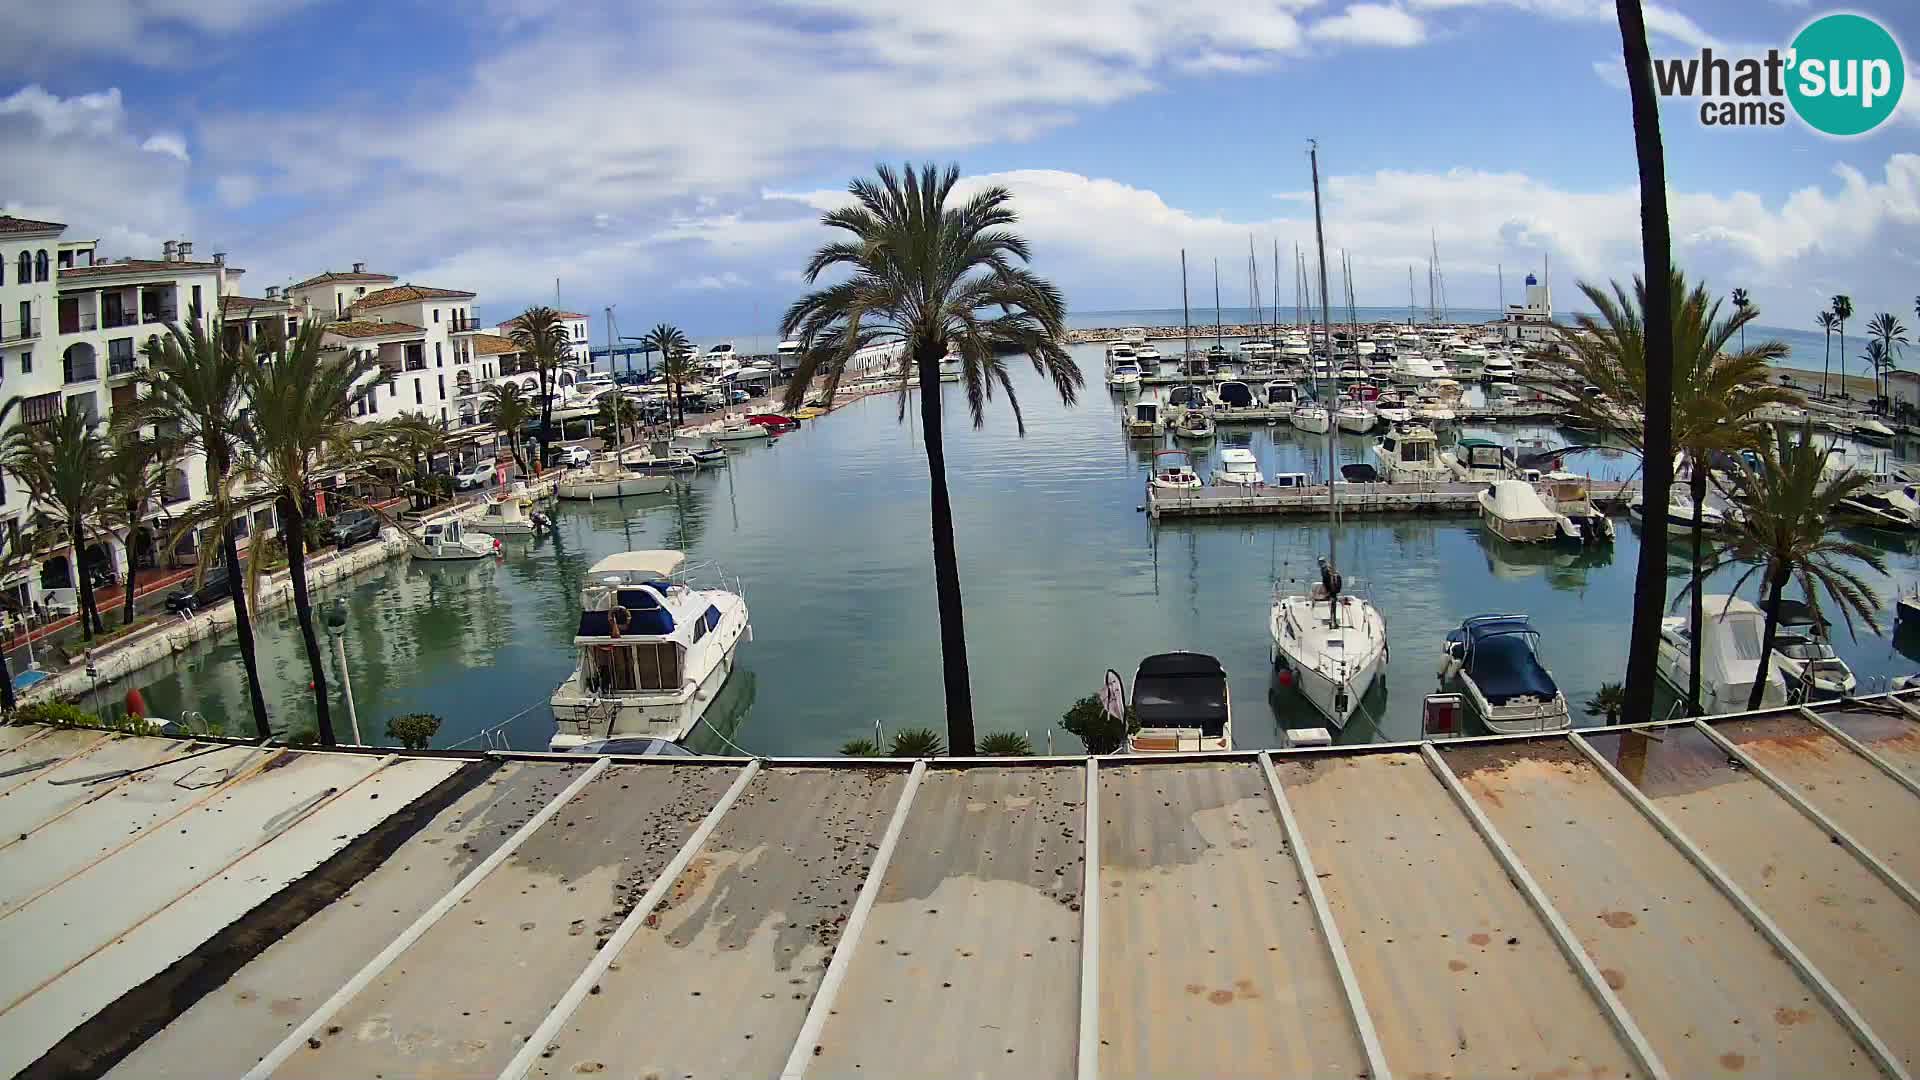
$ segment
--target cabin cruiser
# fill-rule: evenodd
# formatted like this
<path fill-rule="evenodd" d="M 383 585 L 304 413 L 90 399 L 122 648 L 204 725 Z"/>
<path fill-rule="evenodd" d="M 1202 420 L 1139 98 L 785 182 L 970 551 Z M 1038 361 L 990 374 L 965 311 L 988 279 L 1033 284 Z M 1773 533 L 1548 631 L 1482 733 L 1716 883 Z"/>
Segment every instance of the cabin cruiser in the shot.
<path fill-rule="evenodd" d="M 1705 594 L 1703 601 L 1701 706 L 1706 714 L 1746 711 L 1755 682 L 1765 679 L 1761 706 L 1788 704 L 1787 687 L 1777 664 L 1761 672 L 1761 653 L 1765 616 L 1758 607 L 1738 597 L 1722 594 Z M 1690 670 L 1690 638 L 1686 613 L 1663 617 L 1656 666 L 1661 678 L 1683 697 L 1687 692 Z"/>
<path fill-rule="evenodd" d="M 1176 438 L 1192 441 L 1202 441 L 1214 438 L 1215 426 L 1209 411 L 1203 408 L 1187 408 L 1181 412 L 1173 427 L 1173 433 Z"/>
<path fill-rule="evenodd" d="M 705 440 L 709 443 L 754 441 L 768 438 L 771 433 L 764 425 L 753 423 L 739 415 L 728 415 L 704 424 L 683 427 L 673 432 L 676 438 L 689 441 Z"/>
<path fill-rule="evenodd" d="M 1136 360 L 1136 354 L 1132 345 L 1124 342 L 1116 342 L 1109 345 L 1106 351 L 1107 359 L 1111 365 L 1123 360 Z"/>
<path fill-rule="evenodd" d="M 1694 504 L 1689 491 L 1677 484 L 1670 488 L 1669 501 L 1664 518 L 1668 532 L 1672 534 L 1690 534 L 1693 526 Z M 1727 513 L 1710 504 L 1703 504 L 1700 508 L 1701 527 L 1706 531 L 1716 531 L 1725 527 L 1728 520 Z M 1627 504 L 1628 515 L 1632 520 L 1645 524 L 1644 493 L 1636 493 Z"/>
<path fill-rule="evenodd" d="M 1797 700 L 1804 702 L 1829 700 L 1851 696 L 1857 687 L 1855 676 L 1848 665 L 1838 657 L 1828 638 L 1826 623 L 1803 601 L 1781 598 L 1777 610 L 1774 665 Z"/>
<path fill-rule="evenodd" d="M 654 474 L 687 473 L 724 461 L 725 452 L 720 450 L 705 450 L 697 452 L 683 446 L 660 446 L 656 444 L 652 449 L 643 449 L 623 454 L 620 459 L 625 468 L 635 473 Z"/>
<path fill-rule="evenodd" d="M 1227 410 L 1242 410 L 1254 407 L 1255 403 L 1252 390 L 1244 381 L 1227 381 L 1220 384 L 1215 394 L 1221 408 Z"/>
<path fill-rule="evenodd" d="M 1852 420 L 1849 432 L 1854 438 L 1876 445 L 1886 446 L 1891 444 L 1895 436 L 1894 430 L 1878 420 L 1863 417 Z"/>
<path fill-rule="evenodd" d="M 620 736 L 647 736 L 679 741 L 687 736 L 728 678 L 741 640 L 750 636 L 747 604 L 735 591 L 695 588 L 675 578 L 686 558 L 679 551 L 629 551 L 604 558 L 588 570 L 575 642 L 580 656 L 575 672 L 553 692 L 550 703 L 557 727 L 549 749 L 562 752 L 593 739 Z"/>
<path fill-rule="evenodd" d="M 1511 543 L 1530 543 L 1554 540 L 1560 533 L 1560 515 L 1544 501 L 1531 483 L 1517 479 L 1503 479 L 1495 482 L 1477 495 L 1483 522 L 1488 531 Z"/>
<path fill-rule="evenodd" d="M 1264 384 L 1265 404 L 1272 409 L 1280 410 L 1289 414 L 1299 401 L 1298 388 L 1292 380 L 1273 380 Z"/>
<path fill-rule="evenodd" d="M 1441 682 L 1457 681 L 1489 733 L 1518 734 L 1564 730 L 1572 725 L 1566 697 L 1538 656 L 1539 635 L 1525 614 L 1472 616 L 1447 634 Z"/>
<path fill-rule="evenodd" d="M 1552 472 L 1545 476 L 1547 505 L 1559 516 L 1559 530 L 1556 539 L 1561 545 L 1582 547 L 1613 542 L 1615 533 L 1612 520 L 1593 503 L 1588 479 L 1565 472 Z"/>
<path fill-rule="evenodd" d="M 1361 701 L 1381 675 L 1387 663 L 1385 623 L 1374 605 L 1365 599 L 1343 594 L 1341 576 L 1322 558 L 1319 579 L 1306 594 L 1288 595 L 1277 590 L 1269 618 L 1274 660 L 1283 685 L 1290 682 L 1336 729 L 1343 729 Z"/>
<path fill-rule="evenodd" d="M 1516 369 L 1511 359 L 1503 352 L 1487 352 L 1482 367 L 1482 377 L 1487 380 L 1511 382 L 1516 378 Z"/>
<path fill-rule="evenodd" d="M 1304 403 L 1295 406 L 1291 418 L 1292 424 L 1300 430 L 1315 433 L 1323 433 L 1328 431 L 1332 422 L 1330 413 L 1324 406 L 1308 398 Z"/>
<path fill-rule="evenodd" d="M 584 469 L 570 470 L 559 479 L 556 490 L 559 498 L 565 500 L 593 500 L 640 495 L 658 494 L 669 490 L 673 485 L 672 477 L 665 475 L 644 475 L 632 472 L 612 458 L 602 457 L 592 462 Z"/>
<path fill-rule="evenodd" d="M 1216 486 L 1227 485 L 1260 486 L 1264 481 L 1255 456 L 1251 450 L 1238 448 L 1228 448 L 1220 451 L 1220 467 L 1213 472 L 1213 481 Z"/>
<path fill-rule="evenodd" d="M 1371 430 L 1378 423 L 1378 418 L 1372 408 L 1358 401 L 1350 400 L 1335 411 L 1335 421 L 1341 430 L 1357 434 L 1363 434 Z"/>
<path fill-rule="evenodd" d="M 1138 363 L 1130 359 L 1124 359 L 1116 362 L 1109 373 L 1107 381 L 1110 387 L 1118 389 L 1136 389 L 1141 385 L 1142 371 Z"/>
<path fill-rule="evenodd" d="M 790 370 L 797 367 L 804 348 L 800 341 L 789 339 L 780 342 L 776 347 L 775 356 L 777 366 L 782 370 Z"/>
<path fill-rule="evenodd" d="M 1398 395 L 1383 395 L 1374 402 L 1374 409 L 1380 420 L 1389 423 L 1407 423 L 1414 419 L 1412 408 Z"/>
<path fill-rule="evenodd" d="M 1143 341 L 1134 348 L 1134 356 L 1141 365 L 1156 365 L 1163 358 L 1156 347 L 1149 343 Z"/>
<path fill-rule="evenodd" d="M 1453 371 L 1464 377 L 1477 378 L 1485 371 L 1489 355 L 1486 349 L 1475 346 L 1456 345 L 1446 355 L 1446 359 Z"/>
<path fill-rule="evenodd" d="M 1920 500 L 1916 500 L 1916 486 L 1908 485 L 1875 492 L 1861 492 L 1838 502 L 1838 507 L 1866 524 L 1882 528 L 1906 531 L 1920 529 Z"/>
<path fill-rule="evenodd" d="M 482 533 L 465 531 L 458 518 L 446 522 L 427 524 L 418 538 L 409 535 L 409 546 L 413 559 L 425 561 L 466 561 L 484 558 L 499 552 L 499 542 L 493 537 Z"/>
<path fill-rule="evenodd" d="M 1165 420 L 1162 414 L 1162 403 L 1156 400 L 1140 400 L 1132 403 L 1131 410 L 1124 421 L 1126 432 L 1130 438 L 1156 438 L 1165 431 Z"/>
<path fill-rule="evenodd" d="M 1187 451 L 1175 449 L 1157 451 L 1154 456 L 1151 481 L 1151 487 L 1167 490 L 1197 490 L 1202 486 L 1200 478 L 1193 468 L 1191 455 Z"/>
<path fill-rule="evenodd" d="M 1443 452 L 1442 457 L 1455 479 L 1479 483 L 1491 483 L 1508 477 L 1517 463 L 1513 453 L 1509 448 L 1491 440 L 1480 438 L 1463 438 L 1452 449 Z"/>
<path fill-rule="evenodd" d="M 1450 479 L 1450 472 L 1440 458 L 1437 436 L 1426 426 L 1407 424 L 1398 426 L 1376 439 L 1373 450 L 1381 474 L 1386 481 L 1394 483 L 1420 483 L 1443 482 Z"/>
<path fill-rule="evenodd" d="M 509 497 L 489 499 L 479 505 L 479 512 L 464 519 L 490 537 L 509 536 L 534 536 L 551 528 L 551 521 L 543 511 L 529 510 L 524 500 Z"/>
<path fill-rule="evenodd" d="M 1145 657 L 1134 674 L 1131 708 L 1141 728 L 1127 737 L 1127 752 L 1137 754 L 1232 750 L 1230 690 L 1227 675 L 1217 658 L 1203 653 L 1175 652 Z"/>

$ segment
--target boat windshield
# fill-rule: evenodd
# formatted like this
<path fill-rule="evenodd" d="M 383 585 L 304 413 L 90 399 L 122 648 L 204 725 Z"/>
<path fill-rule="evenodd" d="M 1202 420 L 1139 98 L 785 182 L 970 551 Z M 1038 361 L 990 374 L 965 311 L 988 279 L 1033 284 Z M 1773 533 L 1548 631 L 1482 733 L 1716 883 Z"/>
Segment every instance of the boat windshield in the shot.
<path fill-rule="evenodd" d="M 1749 618 L 1728 618 L 1725 623 L 1735 657 L 1741 660 L 1758 662 L 1761 654 L 1761 627 L 1759 619 Z"/>

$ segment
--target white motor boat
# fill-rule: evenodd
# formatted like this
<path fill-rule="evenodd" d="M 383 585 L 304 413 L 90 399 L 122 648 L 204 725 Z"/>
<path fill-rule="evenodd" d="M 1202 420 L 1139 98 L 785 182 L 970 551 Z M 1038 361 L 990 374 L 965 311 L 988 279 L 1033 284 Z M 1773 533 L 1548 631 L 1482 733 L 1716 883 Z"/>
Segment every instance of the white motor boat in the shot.
<path fill-rule="evenodd" d="M 1299 430 L 1314 433 L 1324 433 L 1329 431 L 1332 423 L 1331 415 L 1325 407 L 1312 401 L 1296 406 L 1291 417 L 1292 424 Z"/>
<path fill-rule="evenodd" d="M 1363 434 L 1372 430 L 1379 420 L 1377 416 L 1370 406 L 1356 402 L 1350 402 L 1341 406 L 1335 413 L 1335 421 L 1342 431 L 1358 434 Z"/>
<path fill-rule="evenodd" d="M 466 518 L 467 522 L 489 536 L 533 536 L 548 529 L 552 524 L 545 514 L 536 510 L 530 512 L 525 502 L 521 498 L 490 498 L 479 505 L 479 511 Z"/>
<path fill-rule="evenodd" d="M 1413 418 L 1417 421 L 1430 424 L 1447 423 L 1454 422 L 1458 417 L 1456 411 L 1449 406 L 1433 401 L 1424 400 L 1419 404 L 1415 405 L 1412 410 Z"/>
<path fill-rule="evenodd" d="M 1209 411 L 1201 408 L 1189 408 L 1182 411 L 1173 429 L 1173 433 L 1176 438 L 1189 441 L 1205 441 L 1213 438 L 1215 433 L 1215 424 Z"/>
<path fill-rule="evenodd" d="M 1251 450 L 1238 448 L 1227 448 L 1220 451 L 1220 467 L 1213 472 L 1213 481 L 1216 486 L 1222 485 L 1260 486 L 1263 482 L 1263 477 L 1259 469 L 1256 457 Z"/>
<path fill-rule="evenodd" d="M 1494 441 L 1480 438 L 1466 438 L 1458 441 L 1453 449 L 1443 452 L 1442 457 L 1455 479 L 1478 483 L 1491 483 L 1508 477 L 1516 465 L 1516 459 L 1510 449 Z"/>
<path fill-rule="evenodd" d="M 704 440 L 708 443 L 747 442 L 769 439 L 770 433 L 769 428 L 750 422 L 744 415 L 730 414 L 705 424 L 683 427 L 674 432 L 675 438 L 690 442 Z"/>
<path fill-rule="evenodd" d="M 632 472 L 615 459 L 599 458 L 583 469 L 567 471 L 557 482 L 557 496 L 564 500 L 593 500 L 664 493 L 672 488 L 674 482 L 669 475 L 649 475 Z"/>
<path fill-rule="evenodd" d="M 1138 363 L 1132 360 L 1122 360 L 1115 364 L 1109 374 L 1107 380 L 1109 386 L 1118 389 L 1136 389 L 1141 385 L 1142 371 Z"/>
<path fill-rule="evenodd" d="M 1393 361 L 1393 369 L 1396 379 L 1407 382 L 1423 382 L 1450 377 L 1451 373 L 1444 362 L 1430 357 L 1419 351 L 1397 352 Z"/>
<path fill-rule="evenodd" d="M 1838 657 L 1829 640 L 1825 622 L 1802 601 L 1781 598 L 1777 617 L 1774 666 L 1798 701 L 1819 701 L 1851 696 L 1857 687 L 1857 681 L 1849 666 Z"/>
<path fill-rule="evenodd" d="M 1284 683 L 1290 682 L 1335 728 L 1343 729 L 1367 692 L 1384 671 L 1387 661 L 1387 638 L 1383 619 L 1373 604 L 1363 598 L 1342 594 L 1340 576 L 1322 559 L 1320 580 L 1306 594 L 1290 595 L 1277 591 L 1269 617 L 1274 661 Z"/>
<path fill-rule="evenodd" d="M 1446 360 L 1452 370 L 1462 377 L 1479 378 L 1485 371 L 1489 355 L 1486 349 L 1475 346 L 1455 346 L 1446 355 Z"/>
<path fill-rule="evenodd" d="M 1676 535 L 1689 535 L 1693 527 L 1694 505 L 1691 494 L 1680 485 L 1674 485 L 1671 489 L 1664 519 L 1668 533 Z M 1700 509 L 1702 529 L 1711 532 L 1724 528 L 1728 520 L 1726 512 L 1710 504 L 1703 504 Z M 1630 500 L 1627 507 L 1629 518 L 1645 525 L 1644 495 L 1637 493 Z"/>
<path fill-rule="evenodd" d="M 1140 400 L 1132 403 L 1130 412 L 1124 415 L 1123 425 L 1129 438 L 1156 438 L 1166 430 L 1166 423 L 1161 402 L 1157 400 Z"/>
<path fill-rule="evenodd" d="M 1556 539 L 1562 545 L 1580 547 L 1613 543 L 1615 532 L 1612 520 L 1592 502 L 1589 479 L 1564 472 L 1551 472 L 1544 478 L 1547 488 L 1544 497 L 1559 518 L 1559 530 Z"/>
<path fill-rule="evenodd" d="M 1298 388 L 1292 380 L 1275 380 L 1265 383 L 1263 388 L 1265 403 L 1270 409 L 1283 410 L 1282 416 L 1289 416 L 1299 401 Z"/>
<path fill-rule="evenodd" d="M 1437 437 L 1429 427 L 1408 424 L 1399 426 L 1376 439 L 1373 450 L 1382 478 L 1391 483 L 1431 483 L 1448 481 L 1451 477 L 1447 467 L 1440 459 Z"/>
<path fill-rule="evenodd" d="M 1380 421 L 1390 424 L 1402 424 L 1411 422 L 1414 418 L 1413 409 L 1397 396 L 1390 397 L 1384 395 L 1374 403 L 1374 410 Z"/>
<path fill-rule="evenodd" d="M 1484 524 L 1488 531 L 1511 543 L 1532 543 L 1556 539 L 1560 531 L 1560 515 L 1544 501 L 1531 483 L 1516 479 L 1498 480 L 1479 494 L 1478 499 Z"/>
<path fill-rule="evenodd" d="M 1915 486 L 1910 485 L 1874 492 L 1861 492 L 1836 504 L 1850 515 L 1871 526 L 1900 531 L 1912 531 L 1920 528 L 1920 506 Z"/>
<path fill-rule="evenodd" d="M 1135 359 L 1144 367 L 1149 364 L 1156 365 L 1163 358 L 1156 347 L 1149 343 L 1143 342 L 1135 347 L 1134 352 Z"/>
<path fill-rule="evenodd" d="M 1155 452 L 1150 483 L 1155 488 L 1166 490 L 1198 490 L 1202 485 L 1199 475 L 1193 469 L 1191 455 L 1184 450 L 1171 449 Z"/>
<path fill-rule="evenodd" d="M 1891 445 L 1896 433 L 1892 428 L 1877 420 L 1870 418 L 1857 418 L 1851 422 L 1850 433 L 1854 438 L 1876 445 Z"/>
<path fill-rule="evenodd" d="M 1504 352 L 1491 352 L 1486 354 L 1482 369 L 1482 377 L 1486 380 L 1512 382 L 1516 377 L 1516 369 L 1511 359 Z"/>
<path fill-rule="evenodd" d="M 493 556 L 499 549 L 499 542 L 491 535 L 464 530 L 461 520 L 455 519 L 450 521 L 425 525 L 419 537 L 409 536 L 412 558 L 424 561 L 467 561 Z"/>
<path fill-rule="evenodd" d="M 1488 731 L 1497 734 L 1518 734 L 1564 730 L 1571 726 L 1567 699 L 1538 656 L 1539 635 L 1525 614 L 1471 616 L 1447 635 L 1440 681 L 1457 681 Z"/>
<path fill-rule="evenodd" d="M 686 737 L 720 690 L 734 666 L 738 645 L 751 634 L 746 602 L 736 591 L 697 588 L 676 578 L 685 560 L 680 551 L 630 551 L 607 557 L 589 569 L 574 643 L 580 655 L 575 672 L 553 692 L 550 703 L 557 727 L 549 749 L 562 752 L 591 740 L 619 736 L 648 736 L 677 741 Z"/>
<path fill-rule="evenodd" d="M 1757 681 L 1765 681 L 1761 706 L 1788 704 L 1787 687 L 1777 664 L 1761 672 L 1761 647 L 1764 631 L 1764 612 L 1748 601 L 1724 594 L 1705 594 L 1703 601 L 1701 705 L 1707 714 L 1746 711 L 1752 690 Z M 1690 670 L 1688 615 L 1682 614 L 1663 617 L 1656 666 L 1661 677 L 1683 698 L 1687 692 Z"/>
<path fill-rule="evenodd" d="M 1137 754 L 1232 750 L 1230 690 L 1226 673 L 1216 657 L 1202 653 L 1174 652 L 1145 657 L 1135 672 L 1131 706 L 1141 728 L 1127 737 L 1127 752 Z"/>

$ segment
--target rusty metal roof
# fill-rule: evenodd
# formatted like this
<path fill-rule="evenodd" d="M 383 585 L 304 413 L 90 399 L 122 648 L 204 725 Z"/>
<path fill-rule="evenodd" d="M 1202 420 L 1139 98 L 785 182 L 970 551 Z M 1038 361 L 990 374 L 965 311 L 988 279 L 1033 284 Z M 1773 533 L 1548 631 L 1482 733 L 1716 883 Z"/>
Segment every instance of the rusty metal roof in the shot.
<path fill-rule="evenodd" d="M 202 1077 L 949 1076 L 1910 1076 L 1920 1033 L 1909 1020 L 1920 997 L 1920 695 L 1571 734 L 1171 758 L 875 760 L 604 759 L 306 752 L 62 730 L 0 728 L 0 1073 L 34 1076 Z"/>

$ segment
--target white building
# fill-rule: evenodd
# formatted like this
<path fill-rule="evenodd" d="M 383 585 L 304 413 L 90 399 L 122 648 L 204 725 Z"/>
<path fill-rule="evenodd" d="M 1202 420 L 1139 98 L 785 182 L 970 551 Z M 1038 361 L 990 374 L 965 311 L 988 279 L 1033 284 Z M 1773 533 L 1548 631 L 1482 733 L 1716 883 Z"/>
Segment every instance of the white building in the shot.
<path fill-rule="evenodd" d="M 1507 342 L 1527 345 L 1548 346 L 1558 344 L 1559 333 L 1553 322 L 1549 284 L 1542 283 L 1530 272 L 1525 279 L 1525 298 L 1523 303 L 1507 305 L 1502 319 L 1487 325 Z"/>
<path fill-rule="evenodd" d="M 590 367 L 590 316 L 565 310 L 557 313 L 565 323 L 569 343 L 568 356 L 570 361 L 583 367 Z M 513 319 L 493 326 L 490 331 L 504 338 L 510 338 L 514 329 Z"/>

